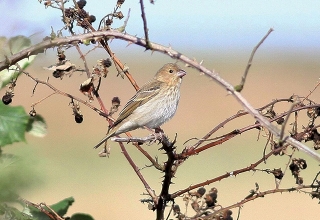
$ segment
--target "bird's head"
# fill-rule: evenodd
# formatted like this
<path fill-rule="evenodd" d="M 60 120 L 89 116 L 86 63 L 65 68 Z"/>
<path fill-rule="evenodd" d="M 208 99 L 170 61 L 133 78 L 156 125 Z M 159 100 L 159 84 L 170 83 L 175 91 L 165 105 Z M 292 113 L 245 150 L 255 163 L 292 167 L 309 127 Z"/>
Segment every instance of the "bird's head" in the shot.
<path fill-rule="evenodd" d="M 176 64 L 172 63 L 167 63 L 169 64 L 166 64 L 156 73 L 155 78 L 159 81 L 167 83 L 169 85 L 176 85 L 181 83 L 182 79 L 183 76 L 187 73 Z"/>

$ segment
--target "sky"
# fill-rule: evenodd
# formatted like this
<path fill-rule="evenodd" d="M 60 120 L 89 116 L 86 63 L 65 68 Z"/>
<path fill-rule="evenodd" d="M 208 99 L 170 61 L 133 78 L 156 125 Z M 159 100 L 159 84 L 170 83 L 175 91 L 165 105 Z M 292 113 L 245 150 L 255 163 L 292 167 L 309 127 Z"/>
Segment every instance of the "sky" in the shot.
<path fill-rule="evenodd" d="M 178 46 L 203 49 L 209 47 L 213 50 L 219 50 L 219 48 L 240 50 L 245 47 L 255 45 L 271 27 L 275 30 L 264 45 L 271 48 L 278 47 L 286 49 L 319 49 L 320 25 L 320 1 L 312 0 L 283 1 L 271 0 L 267 1 L 241 0 L 204 0 L 199 2 L 179 0 L 172 1 L 166 0 L 156 0 L 154 6 L 145 0 L 145 8 L 151 41 Z M 51 8 L 46 9 L 36 0 L 0 0 L 0 12 L 6 20 L 0 27 L 0 35 L 11 36 L 22 34 L 28 36 L 36 33 L 46 35 L 50 32 L 50 25 L 58 29 L 61 25 L 60 19 L 56 19 L 60 12 Z M 132 9 L 127 29 L 127 33 L 144 37 L 139 1 L 126 1 L 122 7 L 123 14 L 127 16 L 128 8 Z M 86 10 L 97 17 L 97 22 L 93 25 L 97 27 L 99 20 L 111 11 L 116 1 L 87 0 Z M 115 22 L 115 26 L 122 26 L 122 22 Z"/>

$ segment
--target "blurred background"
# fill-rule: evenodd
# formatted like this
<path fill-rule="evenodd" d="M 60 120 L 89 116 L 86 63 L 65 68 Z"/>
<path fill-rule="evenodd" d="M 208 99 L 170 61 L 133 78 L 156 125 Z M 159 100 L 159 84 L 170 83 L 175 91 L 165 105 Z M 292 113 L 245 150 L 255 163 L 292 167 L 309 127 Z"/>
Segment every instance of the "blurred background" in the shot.
<path fill-rule="evenodd" d="M 320 2 L 311 0 L 303 1 L 258 1 L 205 0 L 200 2 L 177 0 L 156 0 L 154 6 L 145 0 L 145 10 L 147 18 L 150 41 L 169 46 L 187 56 L 203 62 L 204 67 L 215 70 L 226 80 L 235 85 L 239 83 L 252 50 L 270 28 L 275 29 L 258 50 L 254 58 L 245 87 L 241 94 L 254 106 L 258 108 L 278 98 L 288 98 L 294 94 L 305 96 L 312 90 L 319 80 L 320 36 Z M 43 139 L 27 136 L 27 142 L 5 147 L 4 151 L 18 154 L 30 160 L 40 174 L 33 188 L 19 192 L 21 196 L 35 203 L 45 202 L 51 204 L 70 196 L 75 197 L 75 202 L 68 213 L 82 212 L 91 214 L 95 219 L 155 219 L 155 213 L 147 209 L 147 205 L 138 201 L 146 198 L 144 187 L 125 159 L 117 144 L 110 142 L 111 152 L 110 158 L 98 158 L 98 150 L 91 149 L 104 135 L 107 130 L 107 124 L 104 118 L 84 106 L 80 106 L 85 119 L 82 124 L 76 124 L 69 105 L 70 100 L 63 96 L 55 95 L 36 106 L 36 112 L 45 117 L 48 127 L 48 135 Z M 162 127 L 172 140 L 177 132 L 177 152 L 194 143 L 185 141 L 193 137 L 201 138 L 220 122 L 241 110 L 241 106 L 222 88 L 212 80 L 192 69 L 183 67 L 188 73 L 183 80 L 180 103 L 176 116 Z M 235 170 L 248 166 L 261 158 L 266 141 L 265 133 L 258 134 L 258 129 L 245 133 L 223 144 L 198 155 L 190 158 L 179 168 L 171 188 L 172 192 Z M 50 35 L 51 29 L 58 30 L 62 27 L 61 11 L 45 7 L 36 0 L 0 0 L 0 11 L 4 20 L 0 27 L 0 36 L 12 37 L 18 35 L 30 36 L 34 43 L 40 42 L 44 37 Z M 295 220 L 320 218 L 318 201 L 314 200 L 307 194 L 297 192 L 269 195 L 246 204 L 241 210 L 240 219 L 252 220 L 257 219 L 286 219 Z M 142 85 L 149 80 L 164 63 L 175 61 L 161 54 L 153 53 L 135 45 L 127 46 L 125 41 L 113 40 L 109 45 L 120 60 L 128 65 L 138 84 Z M 222 207 L 233 204 L 245 198 L 258 182 L 261 191 L 273 189 L 275 185 L 273 176 L 265 173 L 250 172 L 207 186 L 207 190 L 215 186 L 218 190 L 218 202 Z M 83 99 L 87 98 L 78 91 L 79 86 L 86 78 L 85 74 L 76 73 L 61 80 L 53 78 L 51 72 L 42 68 L 56 63 L 56 50 L 50 49 L 44 54 L 40 54 L 28 70 L 33 76 L 45 80 L 50 76 L 50 82 L 59 89 Z M 119 96 L 123 105 L 135 92 L 127 80 L 116 76 L 117 73 L 113 65 L 107 78 L 103 80 L 100 95 L 109 107 L 113 96 Z M 31 104 L 52 93 L 47 87 L 39 85 L 32 97 L 34 82 L 23 76 L 18 80 L 12 105 L 23 105 L 28 113 Z M 131 10 L 126 32 L 140 37 L 144 37 L 139 1 L 125 1 L 121 9 L 125 16 Z M 86 10 L 98 18 L 93 25 L 96 29 L 100 19 L 113 10 L 116 1 L 87 0 Z M 305 184 L 311 184 L 315 174 L 319 171 L 318 162 L 302 153 L 298 153 L 294 156 L 307 159 L 308 168 L 301 173 Z M 159 195 L 161 188 L 162 174 L 152 168 L 146 168 L 141 171 L 150 185 Z M 248 116 L 228 124 L 215 135 L 218 136 L 254 123 L 254 119 Z M 289 160 L 287 156 L 281 157 L 277 156 L 258 168 L 285 168 Z M 142 168 L 150 163 L 129 143 L 127 148 L 138 167 Z M 95 66 L 98 60 L 109 57 L 105 51 L 98 49 L 87 56 L 89 68 Z M 159 157 L 159 161 L 164 161 L 165 157 L 159 149 L 159 145 L 143 146 L 151 155 Z M 66 50 L 67 58 L 80 67 L 84 66 L 75 49 Z M 296 185 L 294 179 L 288 171 L 280 186 L 285 189 Z M 290 104 L 283 104 L 275 110 L 279 113 L 290 109 Z M 318 89 L 309 97 L 319 103 Z M 299 129 L 307 123 L 306 118 L 301 114 Z M 148 135 L 148 131 L 141 130 L 131 133 L 135 135 Z M 184 212 L 184 202 L 180 199 L 175 200 Z M 124 20 L 114 22 L 113 27 L 120 27 Z M 82 46 L 84 53 L 92 48 L 89 46 Z M 237 210 L 233 209 L 233 218 L 236 219 Z M 81 29 L 76 27 L 77 33 L 82 33 Z M 96 100 L 92 103 L 98 107 Z M 193 213 L 189 207 L 188 213 Z"/>

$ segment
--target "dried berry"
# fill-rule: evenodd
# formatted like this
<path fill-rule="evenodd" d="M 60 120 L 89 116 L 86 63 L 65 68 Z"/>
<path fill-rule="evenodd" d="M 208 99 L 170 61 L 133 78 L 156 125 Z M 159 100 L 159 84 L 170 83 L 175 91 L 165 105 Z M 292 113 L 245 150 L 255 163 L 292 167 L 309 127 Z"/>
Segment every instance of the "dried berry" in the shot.
<path fill-rule="evenodd" d="M 277 124 L 282 125 L 284 122 L 284 118 L 282 117 L 276 120 Z"/>
<path fill-rule="evenodd" d="M 226 210 L 225 212 L 224 210 L 223 216 L 223 220 L 233 220 L 232 216 L 230 215 L 232 215 L 232 211 L 230 210 Z"/>
<path fill-rule="evenodd" d="M 197 190 L 197 194 L 200 195 L 197 197 L 201 197 L 205 194 L 206 190 L 204 187 L 202 187 Z"/>
<path fill-rule="evenodd" d="M 101 60 L 101 64 L 105 67 L 107 68 L 111 66 L 112 64 L 112 62 L 110 58 L 105 59 Z"/>
<path fill-rule="evenodd" d="M 83 115 L 79 114 L 75 114 L 75 119 L 76 123 L 82 123 L 83 121 Z"/>
<path fill-rule="evenodd" d="M 6 93 L 2 98 L 2 102 L 6 105 L 10 104 L 12 101 L 12 97 L 14 96 L 10 93 Z"/>
<path fill-rule="evenodd" d="M 307 168 L 307 164 L 305 160 L 303 159 L 299 159 L 298 161 L 298 165 L 300 169 L 306 169 Z"/>
<path fill-rule="evenodd" d="M 91 24 L 96 21 L 96 17 L 94 15 L 90 15 L 88 19 L 89 23 Z"/>
<path fill-rule="evenodd" d="M 53 75 L 55 78 L 59 78 L 63 75 L 63 71 L 59 70 L 55 70 L 53 73 Z"/>
<path fill-rule="evenodd" d="M 216 200 L 217 198 L 217 192 L 218 192 L 216 188 L 213 188 L 211 189 L 209 194 L 206 194 L 205 201 L 208 207 L 212 207 L 216 205 L 214 204 L 218 201 Z"/>
<path fill-rule="evenodd" d="M 282 179 L 284 175 L 281 169 L 281 168 L 277 169 L 274 169 L 273 173 L 275 177 L 275 178 L 281 180 Z"/>
<path fill-rule="evenodd" d="M 87 0 L 79 0 L 77 3 L 79 8 L 82 9 L 83 9 L 87 2 L 85 1 Z"/>

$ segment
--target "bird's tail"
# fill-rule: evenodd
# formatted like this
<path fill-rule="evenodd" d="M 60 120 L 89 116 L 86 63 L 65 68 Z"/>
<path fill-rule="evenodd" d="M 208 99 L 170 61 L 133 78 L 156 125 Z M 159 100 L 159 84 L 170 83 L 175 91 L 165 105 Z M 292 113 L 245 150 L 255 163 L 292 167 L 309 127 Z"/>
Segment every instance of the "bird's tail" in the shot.
<path fill-rule="evenodd" d="M 93 148 L 96 149 L 105 142 L 111 137 L 113 136 L 115 132 L 110 132 L 112 133 L 108 133 L 107 136 L 102 139 L 102 140 Z"/>

